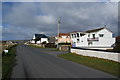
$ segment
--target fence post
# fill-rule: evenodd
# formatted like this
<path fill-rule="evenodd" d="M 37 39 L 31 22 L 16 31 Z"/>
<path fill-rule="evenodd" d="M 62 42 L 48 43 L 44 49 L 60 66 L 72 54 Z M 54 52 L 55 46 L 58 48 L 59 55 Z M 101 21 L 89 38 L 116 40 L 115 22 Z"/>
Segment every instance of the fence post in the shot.
<path fill-rule="evenodd" d="M 68 53 L 71 53 L 71 48 L 72 47 L 68 46 Z"/>

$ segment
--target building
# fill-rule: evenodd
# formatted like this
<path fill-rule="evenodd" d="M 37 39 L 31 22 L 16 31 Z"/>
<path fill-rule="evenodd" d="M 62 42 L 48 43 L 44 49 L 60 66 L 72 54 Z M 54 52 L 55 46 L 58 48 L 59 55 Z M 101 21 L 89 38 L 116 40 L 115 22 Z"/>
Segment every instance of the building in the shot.
<path fill-rule="evenodd" d="M 56 37 L 57 41 L 56 39 L 57 43 L 71 43 L 72 41 L 70 38 L 70 34 L 68 33 L 59 33 L 59 37 Z"/>
<path fill-rule="evenodd" d="M 112 47 L 112 46 L 115 42 L 115 38 L 113 38 L 113 35 L 112 31 L 111 31 L 107 28 L 105 27 L 100 28 L 91 30 L 90 30 L 83 32 L 78 31 L 72 32 L 70 33 L 71 39 L 73 43 L 72 44 L 73 47 Z"/>
<path fill-rule="evenodd" d="M 32 43 L 36 43 L 34 44 L 38 43 L 39 44 L 45 42 L 43 43 L 48 43 L 48 37 L 44 34 L 35 34 L 30 42 Z"/>
<path fill-rule="evenodd" d="M 55 43 L 55 39 L 56 41 L 55 37 L 49 37 L 48 39 L 49 43 Z"/>

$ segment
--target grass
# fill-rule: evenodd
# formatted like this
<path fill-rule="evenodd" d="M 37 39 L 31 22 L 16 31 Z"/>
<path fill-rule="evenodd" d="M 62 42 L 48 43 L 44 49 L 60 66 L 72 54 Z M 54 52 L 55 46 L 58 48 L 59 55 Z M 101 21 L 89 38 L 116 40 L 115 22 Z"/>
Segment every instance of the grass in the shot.
<path fill-rule="evenodd" d="M 94 68 L 102 71 L 105 72 L 109 73 L 115 76 L 120 77 L 120 72 L 118 71 L 120 67 L 120 63 L 108 60 L 97 58 L 85 56 L 78 55 L 74 53 L 66 53 L 64 54 L 59 54 L 58 56 L 66 59 L 71 61 L 76 62 L 80 64 L 81 64 Z"/>
<path fill-rule="evenodd" d="M 29 46 L 31 46 L 37 48 L 46 48 L 48 47 L 42 47 L 35 45 L 30 44 Z M 49 49 L 55 49 L 57 48 L 47 48 Z"/>
<path fill-rule="evenodd" d="M 2 79 L 6 79 L 10 78 L 13 66 L 14 66 L 15 57 L 16 47 L 14 46 L 10 48 L 8 53 L 6 55 L 2 55 Z"/>
<path fill-rule="evenodd" d="M 29 44 L 31 45 L 28 45 L 36 48 L 43 48 L 45 47 L 41 47 L 36 45 Z"/>
<path fill-rule="evenodd" d="M 55 49 L 57 50 L 50 50 L 53 51 L 67 51 L 65 50 L 61 50 Z"/>

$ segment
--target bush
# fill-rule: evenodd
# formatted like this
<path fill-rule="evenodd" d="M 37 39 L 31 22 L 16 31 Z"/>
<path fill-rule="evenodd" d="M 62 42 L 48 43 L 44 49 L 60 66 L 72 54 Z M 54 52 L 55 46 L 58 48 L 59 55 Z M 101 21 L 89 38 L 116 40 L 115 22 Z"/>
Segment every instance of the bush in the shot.
<path fill-rule="evenodd" d="M 58 47 L 54 44 L 56 43 L 48 43 L 44 46 L 50 48 L 55 48 Z"/>
<path fill-rule="evenodd" d="M 71 43 L 58 43 L 58 45 L 71 45 Z"/>
<path fill-rule="evenodd" d="M 112 50 L 119 51 L 120 51 L 120 44 L 116 43 L 114 49 Z"/>

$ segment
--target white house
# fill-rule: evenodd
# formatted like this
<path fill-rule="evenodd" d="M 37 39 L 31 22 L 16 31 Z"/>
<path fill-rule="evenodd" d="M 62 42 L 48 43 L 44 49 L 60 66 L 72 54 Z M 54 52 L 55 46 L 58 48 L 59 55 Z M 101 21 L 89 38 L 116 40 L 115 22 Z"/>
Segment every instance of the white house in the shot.
<path fill-rule="evenodd" d="M 115 42 L 115 38 L 113 38 L 113 34 L 112 31 L 111 31 L 107 28 L 105 27 L 100 28 L 91 30 L 90 30 L 83 32 L 78 31 L 72 32 L 70 34 L 72 42 L 73 40 L 72 46 L 75 47 L 100 47 L 98 48 L 103 47 L 112 47 L 112 46 Z"/>
<path fill-rule="evenodd" d="M 33 43 L 44 43 L 42 42 L 48 43 L 48 37 L 44 34 L 35 34 L 30 42 Z"/>

